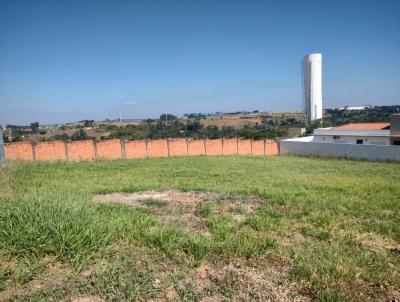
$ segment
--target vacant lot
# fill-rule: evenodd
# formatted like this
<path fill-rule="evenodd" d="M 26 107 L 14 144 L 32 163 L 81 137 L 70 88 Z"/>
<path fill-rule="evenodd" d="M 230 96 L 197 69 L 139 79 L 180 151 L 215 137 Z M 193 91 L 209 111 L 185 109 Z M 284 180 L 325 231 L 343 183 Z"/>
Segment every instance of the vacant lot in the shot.
<path fill-rule="evenodd" d="M 204 157 L 83 162 L 29 163 L 9 163 L 0 179 L 0 301 L 400 301 L 400 164 L 280 156 L 268 158 L 254 157 Z"/>

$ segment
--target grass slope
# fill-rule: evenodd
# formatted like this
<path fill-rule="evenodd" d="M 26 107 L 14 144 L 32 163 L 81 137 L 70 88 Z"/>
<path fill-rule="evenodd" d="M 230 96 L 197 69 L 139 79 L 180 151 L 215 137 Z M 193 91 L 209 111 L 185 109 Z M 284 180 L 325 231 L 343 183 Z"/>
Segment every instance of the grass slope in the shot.
<path fill-rule="evenodd" d="M 192 274 L 205 264 L 216 267 L 222 263 L 269 268 L 275 265 L 288 268 L 285 277 L 295 288 L 295 293 L 320 301 L 352 301 L 383 300 L 399 296 L 400 249 L 400 164 L 282 156 L 269 158 L 253 157 L 205 157 L 81 162 L 61 162 L 9 163 L 0 184 L 0 300 L 19 301 L 57 301 L 85 295 L 90 295 L 107 300 L 144 300 L 165 296 L 167 300 L 197 301 L 206 296 L 220 295 L 221 300 L 230 300 L 243 290 L 243 285 L 230 274 L 223 275 L 218 284 L 201 291 L 189 287 Z M 211 235 L 190 232 L 175 224 L 161 224 L 156 215 L 121 205 L 92 203 L 94 195 L 118 192 L 132 192 L 148 190 L 163 190 L 172 188 L 185 191 L 216 192 L 227 198 L 240 196 L 245 201 L 249 195 L 260 197 L 263 201 L 253 213 L 240 222 L 234 220 L 232 213 L 213 213 L 213 206 L 197 205 L 196 213 L 204 219 Z M 263 300 L 255 288 L 248 291 L 242 300 Z"/>

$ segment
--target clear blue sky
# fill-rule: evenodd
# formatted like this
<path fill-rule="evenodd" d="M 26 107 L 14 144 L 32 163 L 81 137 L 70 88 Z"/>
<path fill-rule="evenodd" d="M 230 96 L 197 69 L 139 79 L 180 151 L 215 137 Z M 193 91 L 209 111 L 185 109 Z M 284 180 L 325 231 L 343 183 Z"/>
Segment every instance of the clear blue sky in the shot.
<path fill-rule="evenodd" d="M 179 1 L 104 1 L 66 0 L 38 1 L 0 0 L 0 124 L 33 122 L 48 123 L 90 119 L 117 118 L 120 109 L 124 118 L 156 117 L 163 112 L 182 114 L 186 112 L 204 112 L 259 109 L 277 111 L 302 109 L 301 60 L 306 53 L 319 52 L 323 53 L 324 89 L 324 107 L 370 104 L 371 105 L 400 104 L 400 0 L 294 1 L 220 1 L 185 0 Z"/>

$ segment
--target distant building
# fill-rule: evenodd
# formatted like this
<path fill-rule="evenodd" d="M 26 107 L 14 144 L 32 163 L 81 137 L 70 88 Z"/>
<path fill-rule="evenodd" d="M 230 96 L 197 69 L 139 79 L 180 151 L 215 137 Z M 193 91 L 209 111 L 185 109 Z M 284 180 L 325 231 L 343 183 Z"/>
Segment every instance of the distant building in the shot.
<path fill-rule="evenodd" d="M 329 143 L 362 144 L 385 145 L 390 145 L 390 123 L 352 123 L 346 125 L 330 128 L 323 128 L 315 129 L 313 133 L 314 138 L 312 142 L 321 143 Z"/>
<path fill-rule="evenodd" d="M 371 106 L 346 106 L 344 107 L 340 107 L 336 109 L 341 110 L 346 110 L 350 111 L 357 110 L 365 110 L 369 108 L 371 108 Z"/>
<path fill-rule="evenodd" d="M 352 123 L 336 127 L 315 129 L 312 136 L 310 136 L 308 141 L 316 143 L 325 143 L 348 144 L 379 145 L 400 145 L 400 114 L 392 114 L 390 123 Z"/>
<path fill-rule="evenodd" d="M 322 54 L 317 53 L 315 54 L 309 54 L 304 57 L 303 76 L 304 94 L 305 108 L 306 122 L 309 123 L 315 120 L 321 119 L 323 115 L 322 112 Z"/>
<path fill-rule="evenodd" d="M 281 140 L 279 146 L 280 154 L 291 154 L 311 156 L 323 156 L 340 157 L 356 159 L 379 160 L 389 160 L 400 161 L 400 114 L 393 114 L 390 123 L 357 123 L 349 124 L 337 127 L 315 129 L 312 136 L 301 137 Z"/>

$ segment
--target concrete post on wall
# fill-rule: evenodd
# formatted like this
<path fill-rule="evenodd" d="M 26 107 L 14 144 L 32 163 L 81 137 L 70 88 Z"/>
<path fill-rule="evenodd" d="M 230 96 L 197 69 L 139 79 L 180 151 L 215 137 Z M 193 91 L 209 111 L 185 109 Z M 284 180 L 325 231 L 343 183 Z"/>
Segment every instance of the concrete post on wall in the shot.
<path fill-rule="evenodd" d="M 31 142 L 32 150 L 32 155 L 33 161 L 36 161 L 36 142 Z"/>
<path fill-rule="evenodd" d="M 125 139 L 123 138 L 120 139 L 121 151 L 121 158 L 124 159 L 126 158 L 125 141 Z"/>
<path fill-rule="evenodd" d="M 96 140 L 92 140 L 93 144 L 94 158 L 96 161 L 97 157 L 97 149 Z"/>
<path fill-rule="evenodd" d="M 254 155 L 261 156 L 259 155 L 264 155 L 264 142 L 261 140 L 251 140 L 251 154 Z"/>
<path fill-rule="evenodd" d="M 266 139 L 264 139 L 264 157 L 267 153 L 266 152 Z"/>
<path fill-rule="evenodd" d="M 4 163 L 4 159 L 5 153 L 4 149 L 3 132 L 1 126 L 0 128 L 0 168 Z"/>
<path fill-rule="evenodd" d="M 64 141 L 65 158 L 65 160 L 67 160 L 68 162 L 69 158 L 68 149 L 68 145 L 67 141 Z"/>

